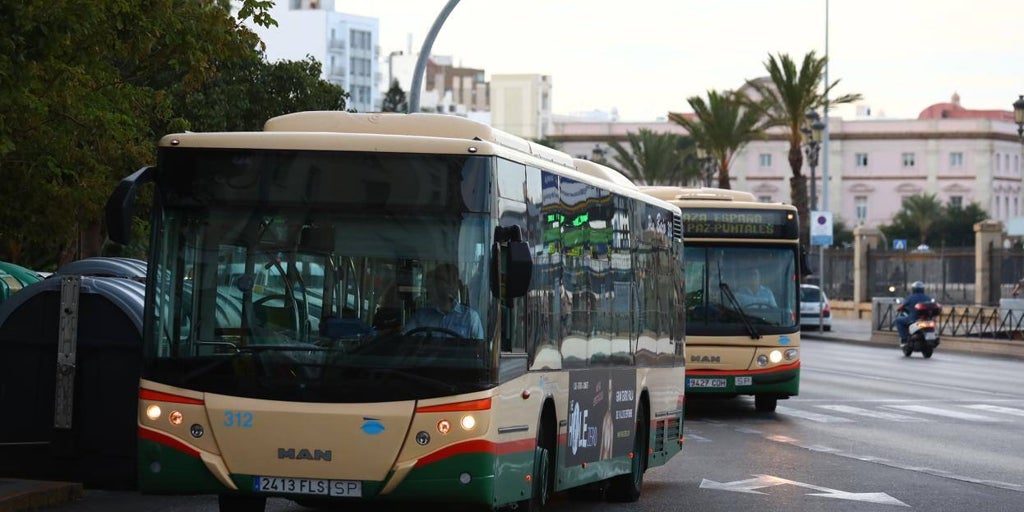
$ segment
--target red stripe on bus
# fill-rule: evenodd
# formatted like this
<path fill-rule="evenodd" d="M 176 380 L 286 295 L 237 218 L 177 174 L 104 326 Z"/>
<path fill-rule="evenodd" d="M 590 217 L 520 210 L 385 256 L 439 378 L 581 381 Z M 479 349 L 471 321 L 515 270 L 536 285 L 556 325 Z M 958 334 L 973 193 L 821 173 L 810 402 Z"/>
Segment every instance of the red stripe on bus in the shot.
<path fill-rule="evenodd" d="M 140 439 L 148 440 L 168 447 L 191 456 L 199 458 L 201 453 L 196 449 L 170 436 L 149 429 L 145 429 L 140 427 L 138 433 Z"/>
<path fill-rule="evenodd" d="M 458 455 L 477 453 L 486 453 L 498 456 L 513 453 L 533 450 L 536 444 L 536 439 L 524 439 L 520 440 L 500 443 L 483 440 L 471 440 L 451 445 L 425 456 L 417 461 L 416 466 L 422 466 Z"/>
<path fill-rule="evenodd" d="M 766 369 L 744 370 L 719 370 L 705 369 L 689 371 L 685 372 L 687 376 L 700 375 L 746 375 L 770 373 L 795 370 L 800 368 L 800 360 L 790 364 Z"/>
<path fill-rule="evenodd" d="M 417 413 L 432 412 L 449 412 L 470 411 L 489 410 L 491 407 L 491 397 L 483 399 L 473 400 L 453 403 L 419 407 L 416 410 Z"/>
<path fill-rule="evenodd" d="M 140 389 L 139 395 L 140 399 L 178 403 L 196 405 L 204 405 L 204 401 L 202 400 L 175 395 L 151 390 L 145 389 Z"/>

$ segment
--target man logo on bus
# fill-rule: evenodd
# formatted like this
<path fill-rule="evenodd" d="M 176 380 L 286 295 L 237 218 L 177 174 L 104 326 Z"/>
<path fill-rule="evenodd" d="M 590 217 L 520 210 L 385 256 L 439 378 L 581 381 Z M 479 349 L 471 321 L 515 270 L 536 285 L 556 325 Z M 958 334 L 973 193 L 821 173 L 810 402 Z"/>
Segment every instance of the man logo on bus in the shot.
<path fill-rule="evenodd" d="M 317 449 L 311 450 L 303 448 L 301 449 L 287 448 L 278 448 L 278 459 L 303 460 L 326 461 L 332 461 L 332 450 L 323 450 Z"/>
<path fill-rule="evenodd" d="M 691 355 L 691 362 L 700 363 L 721 363 L 721 356 L 707 356 Z"/>

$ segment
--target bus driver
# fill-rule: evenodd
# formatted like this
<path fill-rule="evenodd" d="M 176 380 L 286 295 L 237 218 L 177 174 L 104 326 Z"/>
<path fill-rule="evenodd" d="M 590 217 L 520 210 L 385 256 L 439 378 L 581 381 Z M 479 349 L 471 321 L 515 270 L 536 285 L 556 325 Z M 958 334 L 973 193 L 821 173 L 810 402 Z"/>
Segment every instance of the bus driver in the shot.
<path fill-rule="evenodd" d="M 446 329 L 454 332 L 463 338 L 483 339 L 484 335 L 482 324 L 478 313 L 467 305 L 459 302 L 460 281 L 457 267 L 451 263 L 442 263 L 427 274 L 425 285 L 430 304 L 416 310 L 411 319 L 406 325 L 405 332 L 422 327 L 430 327 Z"/>

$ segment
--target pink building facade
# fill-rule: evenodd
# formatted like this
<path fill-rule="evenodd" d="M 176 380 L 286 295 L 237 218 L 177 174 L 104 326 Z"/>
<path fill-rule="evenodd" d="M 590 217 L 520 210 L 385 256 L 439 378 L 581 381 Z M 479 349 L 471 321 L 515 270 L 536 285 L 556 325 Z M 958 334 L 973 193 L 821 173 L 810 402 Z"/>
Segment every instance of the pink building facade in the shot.
<path fill-rule="evenodd" d="M 829 119 L 829 142 L 826 155 L 822 154 L 816 173 L 816 194 L 819 209 L 825 209 L 823 175 L 828 177 L 827 208 L 848 227 L 864 226 L 873 227 L 890 222 L 905 197 L 918 194 L 933 194 L 944 204 L 968 205 L 976 201 L 992 218 L 1006 225 L 1024 216 L 1024 165 L 1021 145 L 1011 111 L 980 111 L 963 109 L 955 95 L 952 102 L 935 104 L 923 110 L 918 119 Z M 730 170 L 733 189 L 750 191 L 762 201 L 790 203 L 788 144 L 777 131 L 765 139 L 752 142 L 738 153 Z M 553 138 L 562 144 L 561 150 L 588 159 L 595 149 L 609 150 L 608 141 L 626 141 L 626 133 L 643 127 L 659 132 L 687 133 L 675 123 L 593 123 L 556 119 Z M 811 176 L 805 162 L 804 176 Z"/>

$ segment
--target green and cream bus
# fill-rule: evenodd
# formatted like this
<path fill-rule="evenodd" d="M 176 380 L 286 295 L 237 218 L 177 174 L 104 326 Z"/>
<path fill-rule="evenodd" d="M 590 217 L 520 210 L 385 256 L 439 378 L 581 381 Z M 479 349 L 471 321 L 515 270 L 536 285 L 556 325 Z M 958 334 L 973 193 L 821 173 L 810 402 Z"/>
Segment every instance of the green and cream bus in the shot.
<path fill-rule="evenodd" d="M 641 187 L 645 192 L 679 206 L 682 214 L 685 245 L 686 283 L 687 392 L 692 398 L 753 395 L 756 411 L 775 411 L 778 400 L 798 395 L 800 374 L 799 285 L 799 228 L 796 208 L 791 205 L 759 202 L 749 192 L 712 188 Z"/>
<path fill-rule="evenodd" d="M 218 494 L 221 510 L 263 510 L 268 496 L 314 505 L 348 501 L 456 502 L 491 509 L 541 507 L 554 492 L 585 486 L 601 487 L 614 502 L 639 498 L 645 469 L 664 464 L 682 450 L 685 383 L 682 228 L 679 208 L 642 192 L 616 172 L 460 117 L 434 114 L 358 114 L 342 112 L 302 112 L 269 119 L 261 132 L 171 134 L 160 140 L 156 163 L 123 179 L 108 202 L 107 221 L 112 240 L 127 242 L 138 188 L 151 182 L 154 198 L 144 324 L 144 350 L 138 414 L 138 481 L 143 493 Z M 437 293 L 429 285 L 445 268 L 452 285 Z"/>

